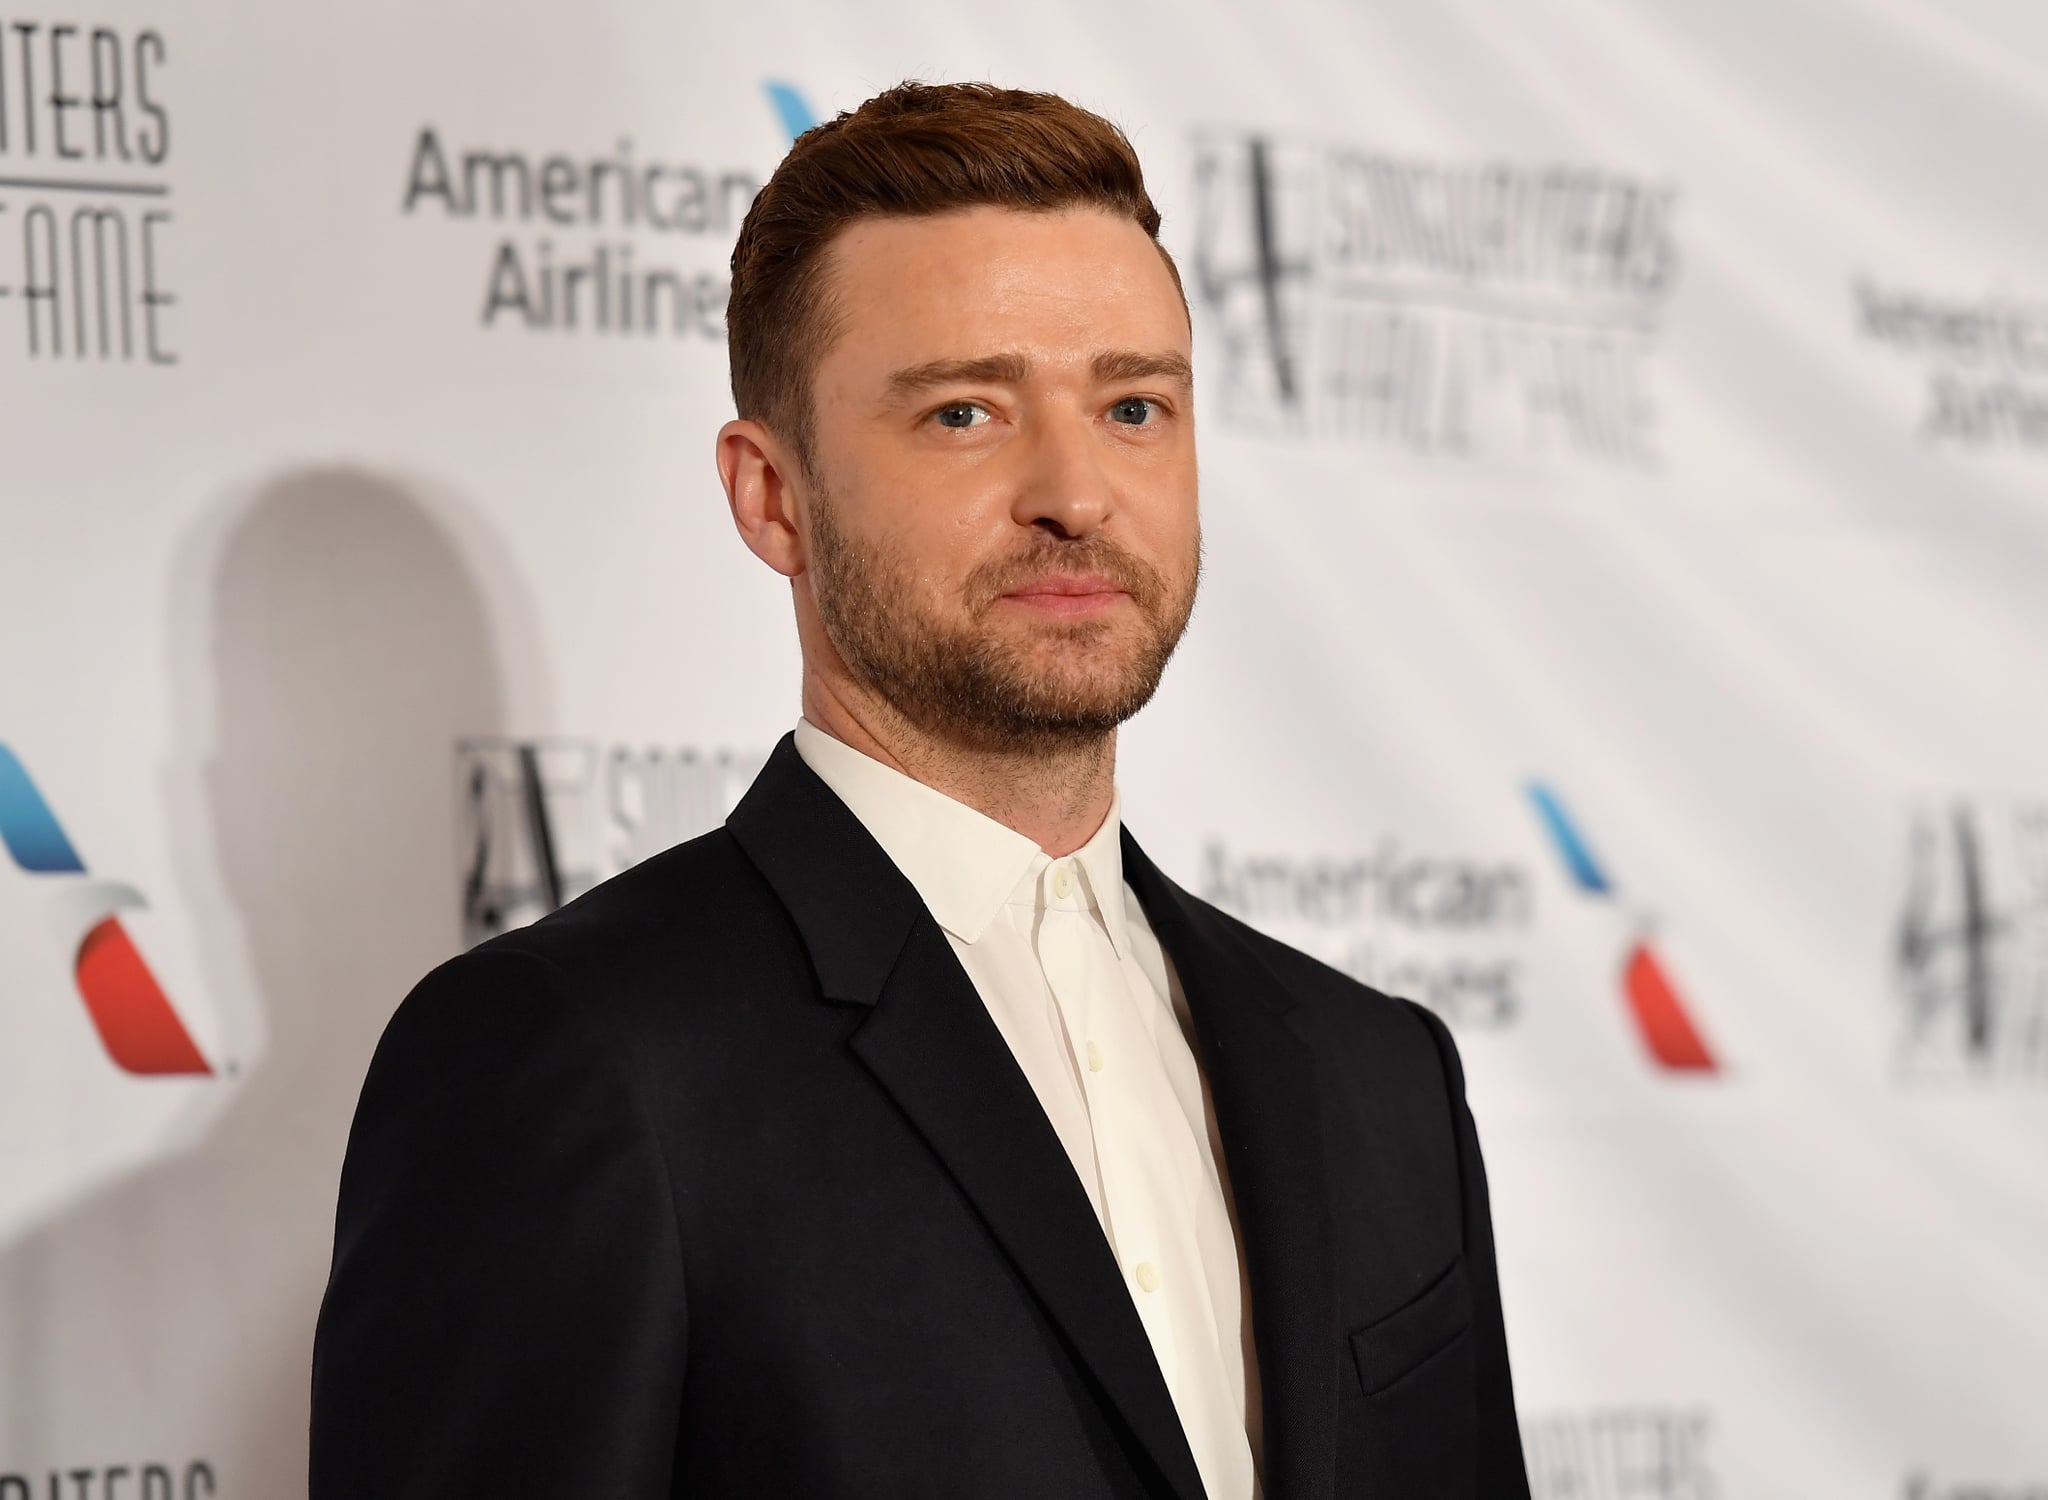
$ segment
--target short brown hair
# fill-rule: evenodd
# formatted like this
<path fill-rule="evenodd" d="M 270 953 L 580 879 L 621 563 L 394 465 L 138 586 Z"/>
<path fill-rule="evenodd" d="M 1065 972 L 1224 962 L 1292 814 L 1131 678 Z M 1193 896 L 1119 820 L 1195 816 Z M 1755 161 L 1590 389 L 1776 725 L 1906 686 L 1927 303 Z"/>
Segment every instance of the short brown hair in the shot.
<path fill-rule="evenodd" d="M 1137 153 L 1117 125 L 1054 94 L 1004 89 L 985 83 L 930 85 L 907 81 L 802 134 L 752 203 L 734 248 L 727 325 L 732 389 L 738 413 L 784 436 L 810 468 L 813 431 L 812 376 L 834 333 L 823 259 L 834 236 L 854 221 L 869 217 L 921 217 L 988 205 L 1037 212 L 1092 206 L 1135 221 L 1157 244 L 1160 215 L 1147 194 Z M 1160 249 L 1178 288 L 1178 272 Z"/>

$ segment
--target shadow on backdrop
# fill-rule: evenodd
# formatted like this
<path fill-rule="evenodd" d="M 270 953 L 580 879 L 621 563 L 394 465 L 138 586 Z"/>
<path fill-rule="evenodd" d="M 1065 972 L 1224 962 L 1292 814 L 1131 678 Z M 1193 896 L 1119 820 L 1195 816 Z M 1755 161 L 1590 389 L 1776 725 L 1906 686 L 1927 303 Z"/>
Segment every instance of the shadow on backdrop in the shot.
<path fill-rule="evenodd" d="M 219 1111 L 187 1149 L 131 1174 L 29 1233 L 0 1261 L 0 1320 L 13 1367 L 34 1377 L 0 1404 L 16 1448 L 0 1465 L 209 1464 L 224 1495 L 303 1495 L 312 1324 L 330 1259 L 336 1181 L 354 1101 L 376 1039 L 395 1004 L 419 977 L 460 947 L 452 748 L 461 736 L 504 731 L 509 697 L 489 595 L 472 568 L 495 559 L 488 537 L 458 537 L 420 500 L 375 474 L 337 468 L 288 474 L 206 526 L 175 581 L 172 656 L 180 660 L 180 755 L 212 753 L 172 818 L 209 842 L 218 882 L 192 858 L 188 891 L 217 890 L 227 906 L 193 895 L 208 980 L 221 992 L 254 990 L 254 1012 L 226 1025 Z M 500 592 L 496 622 L 518 642 L 525 634 Z M 205 643 L 180 653 L 180 631 Z"/>

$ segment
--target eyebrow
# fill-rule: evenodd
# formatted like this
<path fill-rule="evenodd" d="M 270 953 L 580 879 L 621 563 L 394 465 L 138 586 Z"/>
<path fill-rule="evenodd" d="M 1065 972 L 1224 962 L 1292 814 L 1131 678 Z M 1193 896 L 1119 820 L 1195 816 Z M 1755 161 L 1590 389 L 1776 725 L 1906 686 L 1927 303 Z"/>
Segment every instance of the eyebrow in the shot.
<path fill-rule="evenodd" d="M 935 360 L 897 370 L 888 377 L 887 386 L 891 399 L 901 399 L 936 387 L 954 384 L 1019 384 L 1029 377 L 1032 363 L 1022 354 L 1007 352 L 978 357 Z M 1091 375 L 1096 382 L 1103 383 L 1161 377 L 1192 385 L 1192 370 L 1188 358 L 1176 352 L 1109 351 L 1097 354 L 1091 361 Z"/>
<path fill-rule="evenodd" d="M 1106 383 L 1162 377 L 1186 385 L 1192 385 L 1192 368 L 1189 360 L 1176 352 L 1145 353 L 1132 351 L 1115 351 L 1097 355 L 1092 363 L 1092 374 L 1097 382 Z"/>
<path fill-rule="evenodd" d="M 897 370 L 888 378 L 888 389 L 892 398 L 912 395 L 933 387 L 953 384 L 1002 383 L 1021 383 L 1029 375 L 1030 363 L 1022 354 L 1000 353 L 981 357 L 935 360 Z"/>

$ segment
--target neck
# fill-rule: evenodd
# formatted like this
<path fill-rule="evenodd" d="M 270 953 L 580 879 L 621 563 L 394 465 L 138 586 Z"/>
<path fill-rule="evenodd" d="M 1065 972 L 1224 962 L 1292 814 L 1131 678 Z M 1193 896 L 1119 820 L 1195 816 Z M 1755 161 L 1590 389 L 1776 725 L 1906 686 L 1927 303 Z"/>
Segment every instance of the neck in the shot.
<path fill-rule="evenodd" d="M 853 748 L 974 809 L 1033 840 L 1046 854 L 1059 858 L 1079 848 L 1099 830 L 1111 806 L 1114 788 L 1115 731 L 1090 740 L 1024 751 L 992 750 L 955 741 L 915 725 L 885 702 L 845 681 L 830 681 L 807 668 L 804 679 L 803 714 L 813 725 Z"/>

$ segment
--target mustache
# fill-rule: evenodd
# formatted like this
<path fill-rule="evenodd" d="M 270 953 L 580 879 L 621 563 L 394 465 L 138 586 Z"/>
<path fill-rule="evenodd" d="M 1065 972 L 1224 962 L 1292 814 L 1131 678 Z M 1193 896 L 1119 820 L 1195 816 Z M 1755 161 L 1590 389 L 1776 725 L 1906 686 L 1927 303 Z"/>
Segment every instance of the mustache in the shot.
<path fill-rule="evenodd" d="M 984 562 L 967 574 L 962 590 L 976 615 L 989 609 L 1000 596 L 1020 586 L 1052 576 L 1100 575 L 1111 580 L 1142 608 L 1150 610 L 1166 593 L 1166 582 L 1158 570 L 1100 533 L 1079 539 L 1058 539 L 1045 535 L 1017 553 Z"/>

